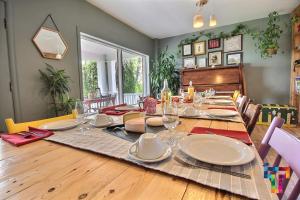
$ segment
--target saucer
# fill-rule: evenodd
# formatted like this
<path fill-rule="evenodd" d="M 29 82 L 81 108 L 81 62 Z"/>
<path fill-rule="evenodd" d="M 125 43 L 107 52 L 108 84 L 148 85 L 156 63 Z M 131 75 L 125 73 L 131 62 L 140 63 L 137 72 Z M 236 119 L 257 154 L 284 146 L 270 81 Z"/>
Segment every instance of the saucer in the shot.
<path fill-rule="evenodd" d="M 96 128 L 100 128 L 109 126 L 113 124 L 114 122 L 113 121 L 109 121 L 105 123 L 99 124 L 95 124 L 95 121 L 90 121 L 89 124 Z"/>
<path fill-rule="evenodd" d="M 139 157 L 136 155 L 130 153 L 131 149 L 134 148 L 135 148 L 135 143 L 129 148 L 128 153 L 128 154 L 130 158 L 140 162 L 151 163 L 153 163 L 161 161 L 166 159 L 172 154 L 172 150 L 170 146 L 168 144 L 166 149 L 165 151 L 159 158 L 153 159 L 143 159 Z"/>

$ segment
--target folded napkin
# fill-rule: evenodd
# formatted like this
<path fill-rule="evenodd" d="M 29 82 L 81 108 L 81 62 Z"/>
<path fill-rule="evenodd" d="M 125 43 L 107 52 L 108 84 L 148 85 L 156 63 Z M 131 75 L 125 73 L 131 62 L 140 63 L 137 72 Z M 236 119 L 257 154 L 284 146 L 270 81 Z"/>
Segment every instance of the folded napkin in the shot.
<path fill-rule="evenodd" d="M 6 141 L 16 146 L 19 146 L 23 145 L 39 140 L 50 136 L 54 134 L 53 132 L 47 130 L 43 130 L 31 127 L 29 127 L 29 132 L 26 132 L 14 134 L 2 134 L 1 136 L 2 140 Z M 28 134 L 29 136 L 25 138 L 24 137 L 25 133 L 26 135 Z M 30 133 L 31 132 L 33 133 Z"/>
<path fill-rule="evenodd" d="M 125 103 L 123 104 L 118 104 L 120 105 L 106 107 L 102 109 L 101 108 L 101 113 L 105 113 L 107 111 L 114 111 L 115 109 L 115 108 L 123 106 L 124 106 L 128 105 Z"/>
<path fill-rule="evenodd" d="M 232 138 L 239 140 L 244 143 L 248 145 L 252 145 L 252 142 L 250 138 L 248 133 L 244 131 L 234 131 L 228 130 L 216 129 L 210 128 L 194 127 L 191 131 L 191 133 L 200 134 L 209 134 L 214 133 L 212 134 L 220 135 Z"/>
<path fill-rule="evenodd" d="M 228 110 L 237 111 L 236 108 L 232 107 L 210 107 L 207 109 L 221 109 Z"/>

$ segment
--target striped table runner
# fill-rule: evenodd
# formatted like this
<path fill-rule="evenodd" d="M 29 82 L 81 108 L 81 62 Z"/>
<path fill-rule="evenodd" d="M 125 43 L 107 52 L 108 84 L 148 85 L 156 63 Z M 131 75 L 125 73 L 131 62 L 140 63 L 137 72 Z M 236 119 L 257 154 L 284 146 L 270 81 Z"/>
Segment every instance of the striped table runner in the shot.
<path fill-rule="evenodd" d="M 182 164 L 171 158 L 161 162 L 152 164 L 141 163 L 131 159 L 128 156 L 128 150 L 132 143 L 106 133 L 101 129 L 91 129 L 83 135 L 77 128 L 62 132 L 57 132 L 52 136 L 46 138 L 46 140 L 53 141 L 71 146 L 77 148 L 87 150 L 119 159 L 125 160 L 138 165 L 155 170 L 196 182 L 205 185 L 222 190 L 254 199 L 261 199 L 266 200 L 275 198 L 275 195 L 270 194 L 270 183 L 263 178 L 263 170 L 261 161 L 258 157 L 256 150 L 257 158 L 250 163 L 242 166 L 230 167 L 232 171 L 245 173 L 251 176 L 251 179 L 242 178 L 223 173 L 197 168 L 192 168 Z"/>

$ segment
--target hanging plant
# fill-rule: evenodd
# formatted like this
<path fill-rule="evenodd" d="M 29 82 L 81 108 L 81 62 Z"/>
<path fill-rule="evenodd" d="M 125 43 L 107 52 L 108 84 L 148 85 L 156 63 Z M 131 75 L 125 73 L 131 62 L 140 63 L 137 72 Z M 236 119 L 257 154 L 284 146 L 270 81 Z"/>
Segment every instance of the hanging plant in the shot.
<path fill-rule="evenodd" d="M 271 57 L 276 54 L 279 48 L 278 40 L 279 40 L 283 31 L 278 23 L 279 23 L 280 20 L 278 12 L 274 11 L 268 15 L 268 20 L 266 29 L 253 34 L 253 37 L 256 41 L 257 39 L 256 46 L 260 51 L 261 57 L 264 58 Z"/>

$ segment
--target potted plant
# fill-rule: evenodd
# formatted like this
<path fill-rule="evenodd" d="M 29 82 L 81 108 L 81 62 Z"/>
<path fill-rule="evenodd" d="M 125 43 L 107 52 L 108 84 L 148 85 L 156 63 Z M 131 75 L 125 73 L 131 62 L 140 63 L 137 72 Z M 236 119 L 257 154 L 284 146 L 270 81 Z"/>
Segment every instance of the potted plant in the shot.
<path fill-rule="evenodd" d="M 39 70 L 41 76 L 40 78 L 43 82 L 45 86 L 46 87 L 42 88 L 42 92 L 46 95 L 50 95 L 51 99 L 51 104 L 56 116 L 60 115 L 61 114 L 67 114 L 71 113 L 73 106 L 74 108 L 75 101 L 74 99 L 69 97 L 70 87 L 69 88 L 69 83 L 70 77 L 65 74 L 65 70 L 57 70 L 52 66 L 46 63 L 47 66 L 45 71 Z"/>
<path fill-rule="evenodd" d="M 278 40 L 279 40 L 283 31 L 279 24 L 278 24 L 280 20 L 278 12 L 274 11 L 268 15 L 268 20 L 266 29 L 258 32 L 252 33 L 253 38 L 257 40 L 256 46 L 260 51 L 262 58 L 271 57 L 276 54 L 279 48 Z"/>
<path fill-rule="evenodd" d="M 166 49 L 161 51 L 156 62 L 153 63 L 153 67 L 150 74 L 151 86 L 151 91 L 153 96 L 157 97 L 157 95 L 161 93 L 160 92 L 163 86 L 163 82 L 165 78 L 166 79 L 168 80 L 168 84 L 172 94 L 177 94 L 179 87 L 179 82 L 180 84 L 179 77 L 179 73 L 177 69 L 176 71 L 176 60 L 174 55 L 169 53 L 168 52 L 167 47 Z"/>

